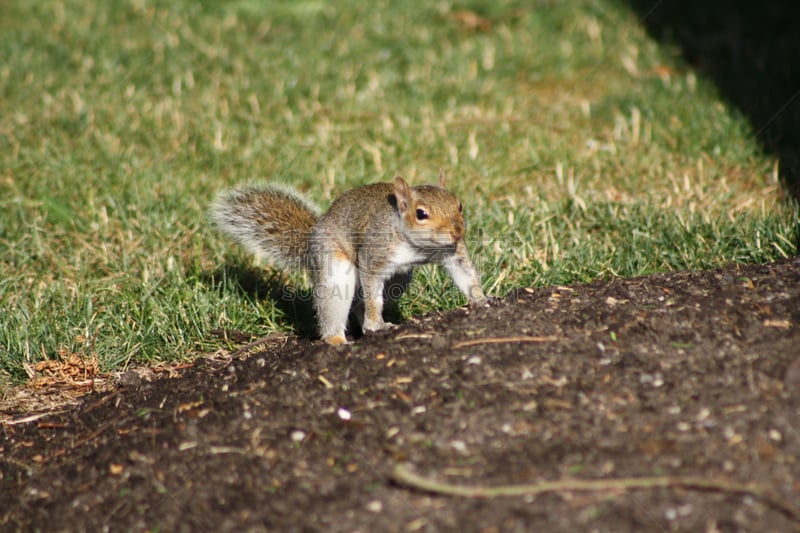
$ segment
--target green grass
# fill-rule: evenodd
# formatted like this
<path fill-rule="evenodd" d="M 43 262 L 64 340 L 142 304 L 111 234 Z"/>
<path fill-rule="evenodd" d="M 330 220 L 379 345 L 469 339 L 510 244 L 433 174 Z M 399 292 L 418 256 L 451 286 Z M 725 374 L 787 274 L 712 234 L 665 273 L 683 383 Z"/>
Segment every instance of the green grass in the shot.
<path fill-rule="evenodd" d="M 470 240 L 487 289 L 497 296 L 522 285 L 576 282 L 674 269 L 707 268 L 732 262 L 761 262 L 797 254 L 798 210 L 781 200 L 775 161 L 761 152 L 744 117 L 721 102 L 713 86 L 683 65 L 676 51 L 652 42 L 628 8 L 614 0 L 538 3 L 507 1 L 428 2 L 154 1 L 5 1 L 0 19 L 0 349 L 0 370 L 23 380 L 26 366 L 64 350 L 98 356 L 104 369 L 191 356 L 218 348 L 214 329 L 240 330 L 256 335 L 303 326 L 313 320 L 305 301 L 274 304 L 281 277 L 255 268 L 251 258 L 211 230 L 204 214 L 216 191 L 243 181 L 280 179 L 294 184 L 322 205 L 353 186 L 402 174 L 414 183 L 432 182 L 442 166 L 467 207 Z M 461 301 L 441 273 L 427 268 L 401 308 L 407 314 L 452 307 Z M 480 15 L 483 28 L 474 28 L 461 11 Z"/>

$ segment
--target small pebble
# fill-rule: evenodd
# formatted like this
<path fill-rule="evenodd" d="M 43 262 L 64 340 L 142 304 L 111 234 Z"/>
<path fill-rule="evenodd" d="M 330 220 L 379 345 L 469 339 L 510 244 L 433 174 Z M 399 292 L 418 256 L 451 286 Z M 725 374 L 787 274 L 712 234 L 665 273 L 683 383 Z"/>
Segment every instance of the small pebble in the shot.
<path fill-rule="evenodd" d="M 135 388 L 141 386 L 143 382 L 143 380 L 139 374 L 139 373 L 134 370 L 129 370 L 121 374 L 119 380 L 120 385 Z"/>
<path fill-rule="evenodd" d="M 456 451 L 460 453 L 465 453 L 467 452 L 467 448 L 465 442 L 462 440 L 453 440 L 450 444 L 451 447 Z"/>
<path fill-rule="evenodd" d="M 796 358 L 787 368 L 784 379 L 784 387 L 787 393 L 788 393 L 795 398 L 800 398 L 800 358 Z"/>
<path fill-rule="evenodd" d="M 444 350 L 447 346 L 447 339 L 442 335 L 435 335 L 431 340 L 431 345 L 434 350 Z"/>

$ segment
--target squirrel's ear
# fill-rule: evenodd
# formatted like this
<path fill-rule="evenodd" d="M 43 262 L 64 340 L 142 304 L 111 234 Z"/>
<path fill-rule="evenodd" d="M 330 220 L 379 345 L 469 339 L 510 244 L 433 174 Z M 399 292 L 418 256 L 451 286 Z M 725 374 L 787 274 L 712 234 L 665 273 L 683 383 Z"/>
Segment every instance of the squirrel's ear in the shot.
<path fill-rule="evenodd" d="M 412 199 L 412 192 L 407 182 L 400 176 L 396 176 L 394 180 L 394 190 L 398 208 L 403 213 L 407 208 Z"/>
<path fill-rule="evenodd" d="M 443 168 L 440 168 L 439 171 L 439 175 L 438 175 L 440 187 L 445 188 L 446 188 L 446 178 L 445 173 Z"/>

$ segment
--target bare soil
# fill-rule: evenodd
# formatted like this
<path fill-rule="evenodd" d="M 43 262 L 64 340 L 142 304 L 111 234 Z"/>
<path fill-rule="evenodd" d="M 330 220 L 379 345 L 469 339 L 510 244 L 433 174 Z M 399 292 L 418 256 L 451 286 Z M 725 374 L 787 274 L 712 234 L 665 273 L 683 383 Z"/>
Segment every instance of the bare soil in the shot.
<path fill-rule="evenodd" d="M 78 404 L 42 413 L 5 412 L 0 443 L 0 527 L 4 531 L 545 531 L 797 531 L 800 494 L 800 257 L 782 263 L 669 274 L 583 285 L 519 290 L 487 308 L 465 309 L 423 317 L 341 348 L 306 339 L 275 338 L 231 360 L 202 359 L 175 378 L 151 380 L 128 375 L 110 391 L 84 395 Z M 436 481 L 467 487 L 533 484 L 556 480 L 607 479 L 609 486 L 589 490 L 565 489 L 530 495 L 474 498 L 448 495 L 415 488 L 392 477 L 398 463 Z M 679 483 L 637 490 L 615 488 L 613 479 L 691 476 L 717 484 L 705 490 Z M 738 491 L 732 483 L 750 484 Z"/>

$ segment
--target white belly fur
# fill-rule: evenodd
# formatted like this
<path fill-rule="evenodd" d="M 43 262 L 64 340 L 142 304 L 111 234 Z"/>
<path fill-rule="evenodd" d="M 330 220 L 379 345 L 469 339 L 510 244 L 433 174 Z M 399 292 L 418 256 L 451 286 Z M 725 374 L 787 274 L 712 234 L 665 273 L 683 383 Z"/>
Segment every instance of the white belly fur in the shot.
<path fill-rule="evenodd" d="M 404 242 L 396 246 L 392 253 L 390 261 L 391 269 L 394 271 L 401 269 L 404 267 L 411 266 L 427 262 L 426 256 L 409 244 Z"/>

